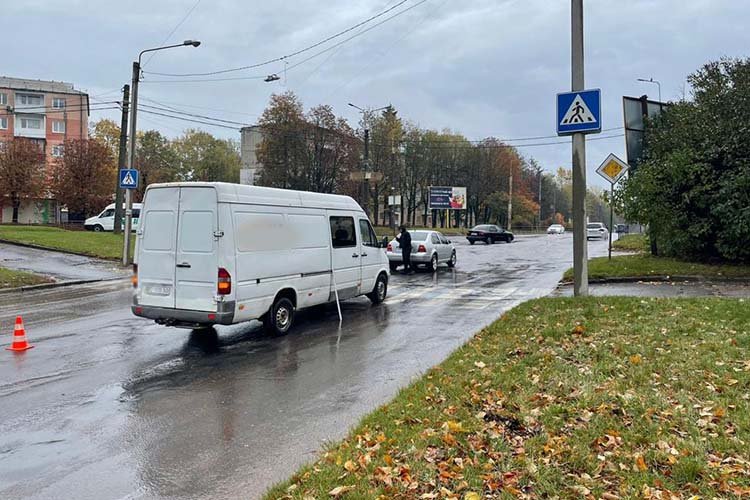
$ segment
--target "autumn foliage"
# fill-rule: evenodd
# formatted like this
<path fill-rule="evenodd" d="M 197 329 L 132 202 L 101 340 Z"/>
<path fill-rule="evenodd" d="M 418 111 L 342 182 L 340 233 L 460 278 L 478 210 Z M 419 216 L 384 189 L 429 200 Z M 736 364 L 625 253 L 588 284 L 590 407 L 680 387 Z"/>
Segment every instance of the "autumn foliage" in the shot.
<path fill-rule="evenodd" d="M 18 223 L 18 209 L 22 199 L 38 197 L 43 194 L 45 183 L 45 159 L 42 147 L 39 143 L 29 139 L 17 138 L 16 139 L 0 144 L 0 196 L 9 198 L 13 209 L 13 222 Z"/>
<path fill-rule="evenodd" d="M 87 216 L 99 211 L 105 206 L 112 202 L 116 177 L 116 162 L 107 146 L 98 140 L 91 139 L 87 140 L 69 140 L 64 143 L 64 153 L 62 157 L 52 168 L 51 183 L 51 192 L 58 201 L 67 206 L 71 213 L 82 214 Z"/>

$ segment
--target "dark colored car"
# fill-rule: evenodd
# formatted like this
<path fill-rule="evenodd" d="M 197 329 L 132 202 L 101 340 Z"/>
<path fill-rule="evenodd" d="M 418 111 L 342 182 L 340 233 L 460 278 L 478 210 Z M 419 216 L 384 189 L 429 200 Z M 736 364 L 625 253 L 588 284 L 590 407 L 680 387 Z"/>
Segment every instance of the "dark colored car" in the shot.
<path fill-rule="evenodd" d="M 503 229 L 495 225 L 478 225 L 470 230 L 467 235 L 467 239 L 471 245 L 478 241 L 482 241 L 487 244 L 491 244 L 500 241 L 509 243 L 513 241 L 514 235 L 510 232 Z"/>

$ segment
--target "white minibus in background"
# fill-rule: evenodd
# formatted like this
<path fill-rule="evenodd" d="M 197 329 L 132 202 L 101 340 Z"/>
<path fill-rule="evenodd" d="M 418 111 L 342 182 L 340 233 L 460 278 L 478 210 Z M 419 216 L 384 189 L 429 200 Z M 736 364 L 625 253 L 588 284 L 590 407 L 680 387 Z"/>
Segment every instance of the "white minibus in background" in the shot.
<path fill-rule="evenodd" d="M 387 257 L 364 211 L 351 197 L 224 183 L 182 182 L 149 185 L 146 191 L 137 233 L 133 282 L 134 286 L 133 314 L 170 326 L 199 328 L 217 324 L 233 324 L 259 318 L 272 333 L 286 334 L 293 324 L 295 311 L 336 300 L 335 289 L 341 300 L 365 294 L 376 305 L 386 298 L 389 275 Z"/>
<path fill-rule="evenodd" d="M 96 232 L 110 231 L 114 231 L 114 226 L 115 204 L 113 203 L 106 206 L 102 212 L 96 216 L 91 217 L 85 220 L 84 227 L 87 230 L 92 230 Z M 132 231 L 136 231 L 139 224 L 141 206 L 143 205 L 139 203 L 134 203 L 132 209 Z M 124 218 L 125 207 L 123 204 L 123 229 L 124 227 Z"/>

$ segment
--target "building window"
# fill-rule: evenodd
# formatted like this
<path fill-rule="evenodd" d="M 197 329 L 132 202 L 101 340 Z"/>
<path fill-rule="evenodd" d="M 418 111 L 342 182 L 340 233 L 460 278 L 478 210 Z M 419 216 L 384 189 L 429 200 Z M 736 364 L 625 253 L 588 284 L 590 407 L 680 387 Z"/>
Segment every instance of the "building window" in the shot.
<path fill-rule="evenodd" d="M 63 153 L 64 149 L 63 145 L 54 145 L 52 148 L 52 156 L 57 158 L 63 156 Z"/>
<path fill-rule="evenodd" d="M 8 119 L 5 117 L 0 117 L 0 129 L 4 130 L 8 129 Z"/>
<path fill-rule="evenodd" d="M 63 98 L 53 98 L 52 107 L 55 109 L 64 109 L 66 106 L 66 100 Z"/>
<path fill-rule="evenodd" d="M 7 94 L 5 93 L 0 93 L 0 105 L 7 105 Z"/>
<path fill-rule="evenodd" d="M 25 129 L 35 129 L 39 130 L 43 128 L 42 125 L 42 119 L 38 118 L 20 118 L 20 128 Z"/>
<path fill-rule="evenodd" d="M 53 120 L 52 125 L 52 131 L 55 133 L 65 133 L 65 121 Z"/>

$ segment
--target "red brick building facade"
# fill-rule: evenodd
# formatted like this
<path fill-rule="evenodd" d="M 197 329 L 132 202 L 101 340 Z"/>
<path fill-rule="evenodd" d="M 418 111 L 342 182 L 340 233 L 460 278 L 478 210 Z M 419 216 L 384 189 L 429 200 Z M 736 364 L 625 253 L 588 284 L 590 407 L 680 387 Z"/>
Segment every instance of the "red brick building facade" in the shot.
<path fill-rule="evenodd" d="M 89 100 L 87 93 L 76 90 L 72 84 L 61 82 L 0 77 L 0 144 L 18 138 L 24 138 L 37 141 L 45 153 L 48 165 L 52 164 L 61 155 L 64 141 L 72 139 L 86 139 L 88 134 Z M 53 223 L 58 222 L 60 210 L 55 200 L 47 198 L 39 200 L 29 200 L 21 204 L 19 215 L 19 223 Z M 0 222 L 7 222 L 11 220 L 12 208 L 4 193 L 0 193 Z"/>

